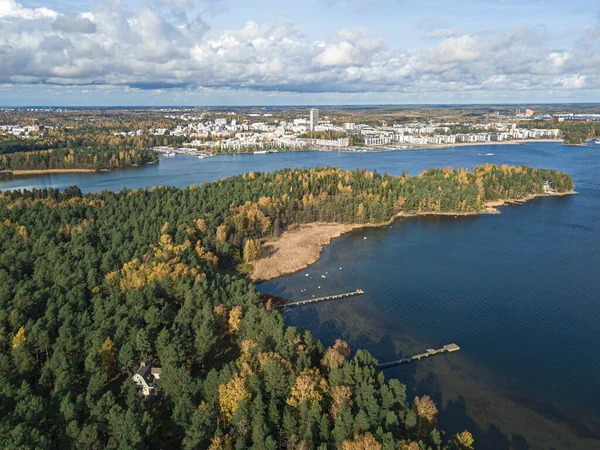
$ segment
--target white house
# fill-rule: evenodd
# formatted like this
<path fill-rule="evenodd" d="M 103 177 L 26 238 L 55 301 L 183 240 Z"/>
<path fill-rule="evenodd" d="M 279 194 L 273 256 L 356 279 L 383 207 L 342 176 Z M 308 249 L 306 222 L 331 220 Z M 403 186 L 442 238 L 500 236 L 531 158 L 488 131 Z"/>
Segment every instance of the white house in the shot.
<path fill-rule="evenodd" d="M 146 360 L 140 364 L 140 367 L 137 372 L 133 375 L 132 380 L 137 384 L 141 391 L 141 395 L 145 397 L 156 394 L 156 387 L 162 371 L 161 368 L 152 368 L 152 361 Z"/>

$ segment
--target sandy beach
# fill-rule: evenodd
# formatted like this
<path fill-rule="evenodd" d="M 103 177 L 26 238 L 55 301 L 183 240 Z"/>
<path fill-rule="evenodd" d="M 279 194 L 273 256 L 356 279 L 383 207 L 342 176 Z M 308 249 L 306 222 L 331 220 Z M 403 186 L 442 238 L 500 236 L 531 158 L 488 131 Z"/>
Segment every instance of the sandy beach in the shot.
<path fill-rule="evenodd" d="M 301 225 L 283 233 L 280 238 L 267 241 L 263 243 L 263 251 L 268 255 L 252 263 L 254 267 L 251 277 L 253 282 L 266 281 L 284 275 L 294 273 L 317 261 L 321 253 L 323 246 L 330 243 L 332 239 L 363 225 L 353 225 L 330 223 L 313 223 Z"/>
<path fill-rule="evenodd" d="M 263 251 L 265 256 L 253 262 L 253 270 L 249 278 L 254 282 L 261 282 L 297 272 L 316 262 L 320 256 L 323 246 L 329 244 L 332 239 L 357 228 L 388 225 L 391 221 L 376 225 L 366 224 L 313 223 L 300 225 L 286 231 L 278 239 L 270 239 L 263 242 Z M 469 212 L 401 212 L 394 218 L 405 218 L 423 216 L 470 216 L 484 214 L 499 214 L 501 206 L 521 204 L 539 197 L 571 195 L 576 194 L 575 190 L 562 193 L 530 195 L 519 199 L 500 200 L 487 202 L 482 210 Z"/>

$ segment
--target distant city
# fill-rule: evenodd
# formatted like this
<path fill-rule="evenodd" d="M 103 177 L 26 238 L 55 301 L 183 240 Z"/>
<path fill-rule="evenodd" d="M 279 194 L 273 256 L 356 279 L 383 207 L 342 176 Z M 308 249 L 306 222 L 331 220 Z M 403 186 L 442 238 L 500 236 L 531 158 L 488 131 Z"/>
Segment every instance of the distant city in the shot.
<path fill-rule="evenodd" d="M 265 153 L 283 150 L 336 149 L 346 151 L 370 151 L 380 149 L 395 150 L 463 144 L 501 142 L 534 139 L 561 139 L 561 129 L 549 127 L 549 123 L 600 121 L 600 114 L 564 114 L 537 113 L 532 109 L 515 108 L 513 116 L 495 112 L 474 118 L 470 121 L 417 120 L 391 124 L 382 119 L 378 125 L 365 115 L 366 123 L 354 122 L 341 122 L 339 117 L 320 116 L 319 109 L 313 108 L 307 111 L 300 110 L 284 117 L 275 112 L 254 112 L 242 113 L 238 111 L 220 112 L 189 109 L 160 109 L 155 111 L 175 126 L 169 127 L 155 127 L 124 129 L 112 132 L 114 136 L 132 137 L 148 135 L 155 136 L 172 136 L 182 138 L 180 147 L 174 149 L 172 145 L 155 147 L 154 149 L 167 154 L 184 153 L 209 154 L 222 151 L 232 151 Z M 36 139 L 55 129 L 60 129 L 62 125 L 48 125 L 32 119 L 30 124 L 0 124 L 0 133 L 27 140 Z M 69 109 L 31 109 L 32 113 L 39 111 L 68 113 Z M 545 123 L 543 128 L 523 127 L 528 122 Z M 2 112 L 22 111 L 4 108 Z"/>

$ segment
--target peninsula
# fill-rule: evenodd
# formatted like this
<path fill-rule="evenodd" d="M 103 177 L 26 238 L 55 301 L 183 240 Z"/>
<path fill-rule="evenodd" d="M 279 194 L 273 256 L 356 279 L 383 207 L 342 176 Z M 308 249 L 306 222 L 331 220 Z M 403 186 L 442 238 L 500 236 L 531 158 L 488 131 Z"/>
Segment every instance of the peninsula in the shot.
<path fill-rule="evenodd" d="M 553 170 L 487 165 L 472 170 L 430 169 L 416 176 L 394 176 L 363 170 L 345 171 L 335 167 L 281 170 L 271 173 L 250 173 L 183 189 L 166 187 L 82 194 L 78 187 L 0 192 L 0 344 L 2 392 L 0 434 L 3 446 L 14 448 L 52 447 L 55 442 L 66 448 L 158 447 L 163 448 L 247 448 L 259 442 L 273 449 L 283 440 L 301 449 L 308 438 L 316 447 L 340 448 L 366 439 L 370 448 L 381 448 L 380 442 L 395 448 L 401 444 L 459 450 L 461 442 L 473 442 L 468 430 L 445 436 L 441 448 L 436 406 L 427 394 L 409 400 L 405 385 L 378 373 L 379 361 L 361 349 L 351 358 L 347 343 L 340 340 L 326 350 L 309 332 L 285 325 L 283 316 L 266 305 L 247 278 L 269 250 L 267 241 L 299 232 L 319 236 L 320 242 L 358 226 L 379 226 L 404 213 L 480 213 L 490 201 L 515 200 L 548 192 L 567 193 L 575 187 L 569 175 Z M 367 420 L 366 407 L 375 418 L 390 417 L 390 421 Z M 241 427 L 252 427 L 252 433 L 239 433 Z"/>
<path fill-rule="evenodd" d="M 488 165 L 477 167 L 473 172 L 460 169 L 430 169 L 415 177 L 408 176 L 396 177 L 368 172 L 340 172 L 336 187 L 341 190 L 337 194 L 343 198 L 343 192 L 355 192 L 356 188 L 352 181 L 352 176 L 359 175 L 358 185 L 365 184 L 360 178 L 380 180 L 382 191 L 373 197 L 372 190 L 352 207 L 352 214 L 339 214 L 331 221 L 319 219 L 315 221 L 292 227 L 283 234 L 263 238 L 261 243 L 263 251 L 252 263 L 250 278 L 255 282 L 268 280 L 299 271 L 317 261 L 324 245 L 329 244 L 332 239 L 357 228 L 388 225 L 396 218 L 429 215 L 471 215 L 499 213 L 498 207 L 511 204 L 520 204 L 538 197 L 575 194 L 573 181 L 564 173 L 541 169 L 535 170 L 525 166 L 512 167 Z M 315 202 L 314 196 L 307 199 L 307 203 Z M 335 201 L 345 202 L 340 198 Z M 378 205 L 377 200 L 384 204 Z"/>

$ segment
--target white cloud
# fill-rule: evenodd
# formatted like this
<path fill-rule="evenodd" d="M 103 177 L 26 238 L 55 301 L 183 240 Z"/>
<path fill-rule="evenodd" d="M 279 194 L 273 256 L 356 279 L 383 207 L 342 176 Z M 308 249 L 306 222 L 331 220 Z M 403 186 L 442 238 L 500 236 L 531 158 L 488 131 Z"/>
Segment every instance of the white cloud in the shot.
<path fill-rule="evenodd" d="M 564 88 L 569 89 L 580 89 L 585 86 L 586 76 L 578 74 L 573 75 L 557 80 Z"/>
<path fill-rule="evenodd" d="M 35 9 L 25 8 L 14 0 L 0 0 L 0 19 L 16 19 L 31 20 L 47 18 L 55 18 L 59 15 L 54 11 L 44 7 Z"/>
<path fill-rule="evenodd" d="M 96 26 L 91 18 L 85 17 L 80 17 L 73 15 L 59 15 L 52 25 L 52 29 L 60 32 L 71 33 L 82 33 L 87 34 L 96 32 Z"/>
<path fill-rule="evenodd" d="M 432 51 L 432 58 L 436 61 L 443 63 L 464 62 L 470 62 L 478 60 L 481 57 L 484 47 L 478 39 L 468 35 L 464 35 L 459 37 L 451 37 L 444 40 Z"/>
<path fill-rule="evenodd" d="M 420 25 L 429 31 L 425 36 L 432 42 L 420 42 L 425 48 L 394 48 L 372 34 L 372 30 L 342 28 L 331 40 L 317 41 L 293 23 L 258 23 L 251 21 L 241 28 L 225 30 L 211 29 L 200 16 L 188 17 L 187 13 L 172 15 L 159 8 L 143 7 L 135 11 L 124 8 L 99 8 L 76 15 L 63 15 L 46 8 L 26 8 L 12 0 L 0 0 L 0 84 L 71 85 L 163 92 L 167 89 L 177 90 L 251 90 L 263 92 L 332 92 L 357 93 L 374 92 L 427 93 L 525 91 L 537 91 L 585 89 L 599 85 L 600 42 L 596 28 L 582 29 L 579 39 L 569 48 L 555 48 L 551 43 L 552 33 L 544 27 L 515 27 L 503 34 L 489 30 L 485 33 L 468 34 L 449 27 L 441 19 Z M 184 8 L 191 3 L 186 0 L 167 1 L 169 8 Z"/>
<path fill-rule="evenodd" d="M 441 29 L 436 29 L 427 33 L 422 34 L 420 37 L 422 39 L 438 39 L 445 38 L 454 37 L 458 36 L 462 34 L 461 30 L 457 28 L 443 28 Z"/>

